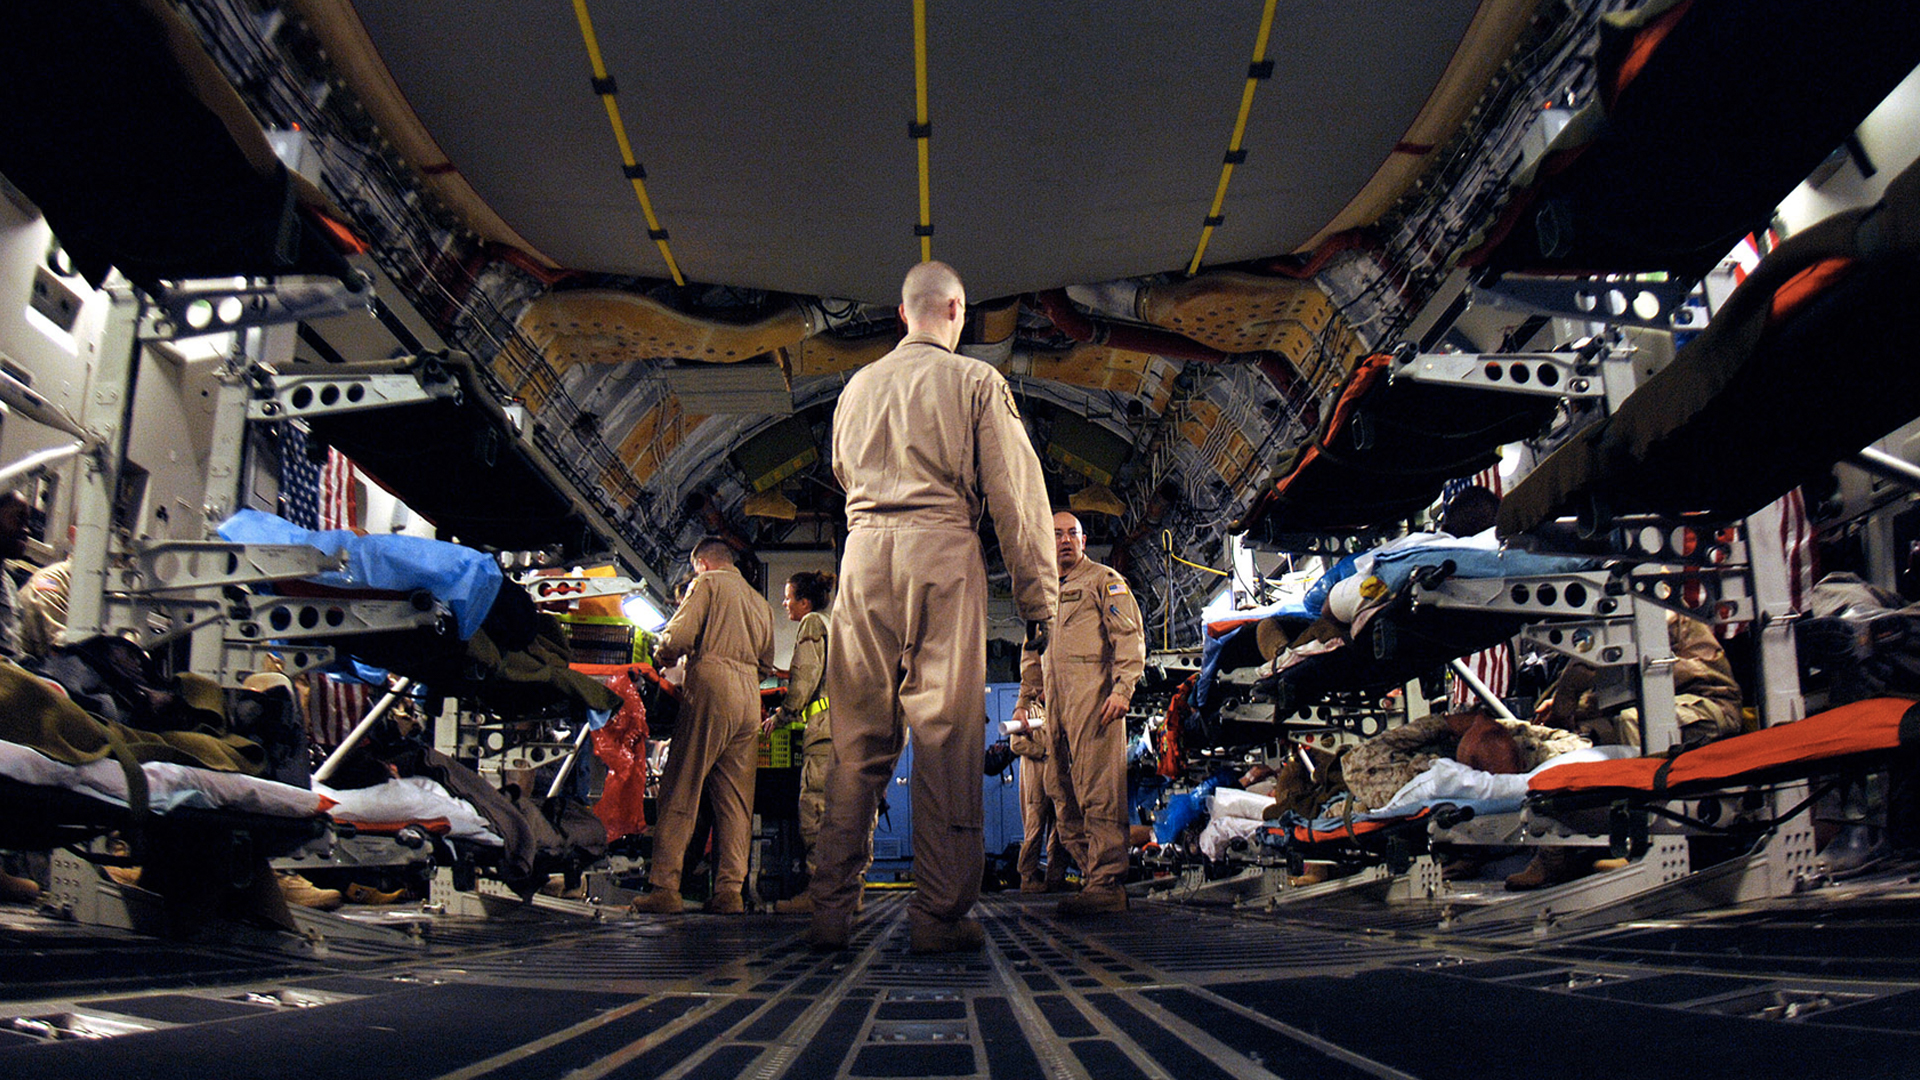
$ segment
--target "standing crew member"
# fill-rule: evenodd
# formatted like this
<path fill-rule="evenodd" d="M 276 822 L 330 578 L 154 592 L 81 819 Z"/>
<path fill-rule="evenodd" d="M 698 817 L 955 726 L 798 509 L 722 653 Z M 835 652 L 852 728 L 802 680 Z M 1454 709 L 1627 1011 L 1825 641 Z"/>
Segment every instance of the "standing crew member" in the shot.
<path fill-rule="evenodd" d="M 1082 833 L 1068 832 L 1064 843 L 1083 870 L 1083 890 L 1058 905 L 1062 915 L 1087 915 L 1127 910 L 1124 888 L 1128 846 L 1125 715 L 1144 667 L 1145 643 L 1139 608 L 1122 574 L 1085 556 L 1086 536 L 1078 518 L 1066 512 L 1052 517 L 1061 580 L 1058 609 L 1044 653 L 1030 650 L 1023 654 L 1021 702 L 1013 718 L 1023 720 L 1027 704 L 1036 699 L 1046 702 L 1049 768 L 1079 806 Z"/>
<path fill-rule="evenodd" d="M 690 657 L 683 687 L 683 705 L 661 780 L 659 813 L 649 876 L 653 891 L 633 901 L 634 911 L 673 914 L 683 911 L 680 889 L 683 862 L 705 787 L 713 812 L 716 877 L 714 892 L 703 910 L 723 914 L 741 913 L 748 858 L 760 719 L 759 679 L 773 670 L 772 615 L 766 599 L 735 569 L 733 549 L 721 538 L 707 537 L 694 547 L 690 560 L 697 574 L 682 604 L 663 629 L 655 649 L 656 665 L 669 665 L 682 654 Z"/>
<path fill-rule="evenodd" d="M 1023 835 L 1017 863 L 1022 893 L 1061 892 L 1065 887 L 1069 855 L 1064 842 L 1065 833 L 1082 834 L 1084 827 L 1079 824 L 1079 812 L 1068 793 L 1058 789 L 1048 762 L 1048 732 L 1044 726 L 1038 731 L 1020 731 L 1009 736 L 1010 748 L 1019 758 Z M 1047 860 L 1043 878 L 1041 866 L 1043 852 Z M 1021 718 L 1033 715 L 1030 707 Z"/>
<path fill-rule="evenodd" d="M 804 571 L 792 575 L 784 587 L 783 605 L 791 620 L 800 623 L 790 661 L 787 694 L 771 722 L 775 726 L 803 723 L 803 761 L 799 799 L 799 824 L 805 848 L 805 866 L 810 879 L 816 871 L 816 852 L 825 803 L 826 776 L 832 757 L 830 701 L 825 690 L 825 673 L 828 651 L 828 623 L 825 613 L 836 581 L 834 574 Z M 806 912 L 812 910 L 804 895 L 779 906 L 782 912 Z"/>
<path fill-rule="evenodd" d="M 910 788 L 916 890 L 910 905 L 910 946 L 916 953 L 980 949 L 985 939 L 979 924 L 966 916 L 979 892 L 984 863 L 982 789 L 987 580 L 978 529 L 983 509 L 991 513 L 1019 612 L 1037 635 L 1053 612 L 1058 584 L 1047 545 L 1047 501 L 1042 473 L 1008 383 L 992 366 L 954 353 L 965 319 L 965 293 L 958 275 L 944 263 L 924 262 L 907 272 L 899 311 L 909 331 L 898 348 L 850 377 L 836 407 L 832 444 L 833 468 L 845 491 L 848 528 L 838 600 L 833 611 L 827 682 L 833 705 L 833 757 L 811 896 L 814 911 L 808 939 L 816 950 L 845 949 L 880 789 L 889 781 L 908 730 L 916 748 Z"/>

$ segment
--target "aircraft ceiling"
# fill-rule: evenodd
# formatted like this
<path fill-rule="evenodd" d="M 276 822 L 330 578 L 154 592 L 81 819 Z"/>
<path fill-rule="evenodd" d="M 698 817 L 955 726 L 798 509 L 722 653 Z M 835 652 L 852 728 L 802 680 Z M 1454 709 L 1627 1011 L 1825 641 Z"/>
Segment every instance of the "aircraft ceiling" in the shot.
<path fill-rule="evenodd" d="M 756 546 L 830 544 L 841 509 L 825 453 L 833 404 L 844 376 L 891 345 L 899 277 L 925 250 L 960 269 L 975 307 L 965 350 L 1002 368 L 1021 399 L 1056 501 L 1080 508 L 1098 549 L 1136 574 L 1148 607 L 1196 610 L 1217 581 L 1165 560 L 1167 534 L 1186 557 L 1217 564 L 1229 525 L 1288 448 L 1304 438 L 1347 365 L 1390 332 L 1380 308 L 1417 300 L 1420 286 L 1350 252 L 1355 229 L 1459 191 L 1486 202 L 1487 174 L 1466 172 L 1491 125 L 1511 149 L 1527 99 L 1552 87 L 1607 0 L 1535 12 L 1535 0 L 1393 0 L 1363 5 L 1239 0 L 1201 5 L 939 2 L 923 6 L 927 127 L 917 129 L 915 4 L 475 4 L 445 0 L 294 0 L 247 25 L 249 0 L 180 0 L 263 123 L 307 130 L 328 173 L 324 185 L 372 237 L 383 267 L 455 344 L 476 354 L 592 489 L 602 517 L 653 569 L 670 577 L 691 540 L 717 528 Z M 919 134 L 925 134 L 928 230 L 921 225 Z"/>
<path fill-rule="evenodd" d="M 1263 16 L 1260 0 L 1201 4 L 973 3 L 929 4 L 926 38 L 933 254 L 961 269 L 976 300 L 1180 269 L 1189 263 L 1212 202 Z M 655 213 L 683 275 L 693 281 L 886 304 L 895 301 L 901 270 L 919 258 L 917 152 L 908 130 L 916 109 L 913 5 L 809 2 L 766 5 L 599 3 L 583 3 Z M 395 85 L 449 165 L 537 253 L 566 268 L 651 277 L 670 276 L 627 177 L 592 71 L 583 25 L 569 5 L 356 0 L 352 7 Z M 1208 245 L 1211 265 L 1268 257 L 1300 247 L 1333 219 L 1392 155 L 1459 48 L 1478 0 L 1384 0 L 1378 3 L 1277 4 L 1266 51 L 1274 75 L 1257 87 L 1220 225 Z"/>

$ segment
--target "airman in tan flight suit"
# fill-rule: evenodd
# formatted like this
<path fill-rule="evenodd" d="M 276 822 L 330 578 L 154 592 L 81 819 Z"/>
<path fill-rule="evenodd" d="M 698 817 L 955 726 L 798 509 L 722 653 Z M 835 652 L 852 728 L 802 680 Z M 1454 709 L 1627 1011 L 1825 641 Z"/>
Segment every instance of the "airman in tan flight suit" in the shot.
<path fill-rule="evenodd" d="M 735 568 L 733 549 L 723 540 L 711 536 L 695 546 L 690 560 L 698 573 L 680 607 L 661 632 L 655 650 L 656 664 L 666 667 L 685 654 L 689 659 L 683 690 L 683 705 L 663 772 L 649 879 L 653 890 L 633 902 L 634 911 L 673 914 L 683 911 L 680 889 L 683 859 L 694 828 L 704 786 L 711 804 L 716 868 L 715 889 L 704 910 L 725 915 L 743 911 L 761 713 L 759 679 L 773 670 L 772 614 L 768 602 Z"/>
<path fill-rule="evenodd" d="M 1083 891 L 1060 902 L 1060 914 L 1077 915 L 1124 911 L 1128 905 L 1123 887 L 1128 858 L 1128 841 L 1125 716 L 1145 664 L 1145 640 L 1139 608 L 1123 575 L 1084 556 L 1086 537 L 1078 518 L 1061 512 L 1052 519 L 1061 576 L 1059 602 L 1045 653 L 1023 652 L 1021 701 L 1012 718 L 1022 721 L 1032 700 L 1046 702 L 1049 767 L 1077 805 L 1084 825 L 1078 835 L 1069 831 L 1063 841 L 1083 871 Z"/>
<path fill-rule="evenodd" d="M 909 333 L 891 353 L 851 376 L 839 399 L 833 424 L 832 463 L 845 492 L 848 530 L 838 599 L 831 620 L 827 683 L 833 711 L 833 757 L 811 895 L 814 911 L 808 939 L 817 950 L 846 948 L 879 791 L 889 781 L 908 731 L 915 742 L 911 786 L 915 892 L 910 907 L 911 948 L 918 952 L 976 950 L 985 942 L 980 925 L 967 916 L 978 894 L 984 863 L 982 788 L 987 580 L 979 527 L 983 509 L 992 516 L 1020 613 L 1034 633 L 1053 611 L 1058 585 L 1047 537 L 1047 501 L 1042 472 L 1008 383 L 992 366 L 954 353 L 965 319 L 965 289 L 950 266 L 927 261 L 905 275 L 900 312 Z"/>
<path fill-rule="evenodd" d="M 1084 827 L 1070 793 L 1060 790 L 1048 762 L 1049 740 L 1044 726 L 1038 730 L 1017 732 L 1009 736 L 1010 748 L 1020 758 L 1019 777 L 1023 822 L 1023 836 L 1017 863 L 1023 893 L 1064 891 L 1070 856 L 1064 842 L 1066 834 L 1084 835 Z M 1044 877 L 1041 864 L 1043 853 L 1046 861 Z"/>

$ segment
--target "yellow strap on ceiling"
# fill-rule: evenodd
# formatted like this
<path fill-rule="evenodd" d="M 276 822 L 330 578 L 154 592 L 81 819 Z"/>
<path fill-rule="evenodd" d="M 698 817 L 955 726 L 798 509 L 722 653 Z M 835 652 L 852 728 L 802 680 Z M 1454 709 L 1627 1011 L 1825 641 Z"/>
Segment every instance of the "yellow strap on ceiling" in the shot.
<path fill-rule="evenodd" d="M 645 170 L 637 160 L 623 123 L 616 99 L 616 85 L 608 73 L 587 6 L 586 0 L 574 0 L 573 6 L 589 58 L 593 75 L 592 86 L 595 93 L 602 99 L 621 157 L 624 175 L 628 178 L 637 197 L 648 227 L 648 234 L 659 249 L 675 284 L 684 286 L 685 280 L 670 249 L 668 231 L 661 225 L 655 213 L 645 185 Z"/>
<path fill-rule="evenodd" d="M 1188 276 L 1197 273 L 1214 229 L 1223 222 L 1223 207 L 1234 166 L 1246 158 L 1242 144 L 1257 83 L 1272 77 L 1273 64 L 1266 56 L 1277 0 L 1266 0 L 1237 117 L 1214 198 L 1193 256 L 1187 269 Z"/>
<path fill-rule="evenodd" d="M 919 221 L 914 234 L 920 238 L 921 261 L 932 261 L 932 238 L 933 232 L 930 191 L 930 127 L 928 96 L 926 11 L 925 0 L 913 0 L 913 11 L 916 105 L 915 120 L 909 131 L 917 146 L 918 173 Z"/>

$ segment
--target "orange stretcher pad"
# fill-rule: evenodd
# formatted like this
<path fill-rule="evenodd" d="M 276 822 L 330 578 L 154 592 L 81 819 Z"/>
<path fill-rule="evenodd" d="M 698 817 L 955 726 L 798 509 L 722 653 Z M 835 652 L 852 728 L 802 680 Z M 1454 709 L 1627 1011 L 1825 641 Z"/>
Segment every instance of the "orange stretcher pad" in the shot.
<path fill-rule="evenodd" d="M 1823 765 L 1862 756 L 1920 747 L 1920 703 L 1908 698 L 1875 698 L 1835 708 L 1802 720 L 1716 741 L 1669 757 L 1647 757 L 1563 765 L 1537 774 L 1529 782 L 1530 793 L 1565 794 L 1609 790 L 1663 794 L 1680 794 L 1746 783 L 1759 783 L 1813 774 Z"/>
<path fill-rule="evenodd" d="M 1433 813 L 1433 807 L 1424 807 L 1406 817 L 1354 820 L 1350 829 L 1344 824 L 1336 828 L 1318 829 L 1308 825 L 1295 826 L 1288 830 L 1282 827 L 1270 827 L 1270 832 L 1290 836 L 1295 843 L 1304 844 L 1330 843 L 1362 838 L 1372 833 L 1404 826 L 1412 822 L 1421 821 Z"/>

